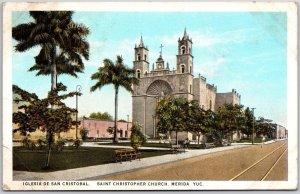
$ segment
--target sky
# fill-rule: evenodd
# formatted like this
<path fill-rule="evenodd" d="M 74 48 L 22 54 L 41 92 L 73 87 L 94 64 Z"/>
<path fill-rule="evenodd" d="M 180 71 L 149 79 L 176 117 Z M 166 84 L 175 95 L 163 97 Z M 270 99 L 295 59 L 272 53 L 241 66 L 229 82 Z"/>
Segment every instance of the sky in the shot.
<path fill-rule="evenodd" d="M 170 69 L 176 68 L 176 59 L 178 38 L 183 36 L 184 28 L 193 42 L 194 68 L 194 76 L 198 78 L 199 74 L 207 78 L 208 83 L 217 85 L 217 92 L 230 92 L 234 87 L 241 96 L 241 103 L 246 107 L 255 107 L 255 117 L 261 116 L 272 120 L 276 123 L 286 126 L 287 118 L 287 24 L 287 17 L 285 12 L 74 12 L 73 22 L 85 24 L 91 31 L 87 38 L 90 45 L 90 57 L 88 61 L 84 60 L 85 69 L 83 73 L 78 74 L 78 78 L 64 75 L 58 77 L 58 81 L 66 85 L 69 91 L 74 91 L 77 85 L 81 85 L 83 95 L 79 97 L 79 116 L 87 116 L 93 112 L 107 112 L 114 116 L 114 90 L 111 84 L 91 93 L 89 88 L 96 83 L 89 78 L 102 64 L 104 59 L 108 58 L 114 61 L 117 55 L 122 55 L 125 63 L 128 67 L 133 67 L 134 53 L 134 46 L 139 43 L 141 35 L 149 50 L 149 70 L 159 56 L 160 45 L 163 44 L 162 55 L 164 60 L 170 64 Z M 34 58 L 38 53 L 41 47 L 36 47 L 22 53 L 15 52 L 13 47 L 12 58 L 13 83 L 26 90 L 35 93 L 41 98 L 46 97 L 51 85 L 50 76 L 35 76 L 36 72 L 27 72 L 34 63 Z M 131 94 L 121 88 L 119 99 L 119 119 L 126 119 L 128 114 L 131 121 L 132 107 Z M 28 12 L 12 12 L 12 26 L 32 21 Z M 75 108 L 75 97 L 67 100 L 65 104 Z M 12 40 L 13 46 L 18 42 Z"/>

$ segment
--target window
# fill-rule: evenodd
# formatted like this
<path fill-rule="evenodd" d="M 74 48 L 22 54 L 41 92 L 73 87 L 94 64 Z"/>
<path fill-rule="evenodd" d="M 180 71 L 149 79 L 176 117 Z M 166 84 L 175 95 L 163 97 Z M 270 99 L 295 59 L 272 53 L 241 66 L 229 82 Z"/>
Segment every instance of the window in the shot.
<path fill-rule="evenodd" d="M 145 73 L 145 76 L 147 76 L 147 70 Z"/>
<path fill-rule="evenodd" d="M 128 131 L 125 131 L 125 136 L 127 139 L 128 135 Z"/>
<path fill-rule="evenodd" d="M 210 99 L 210 106 L 209 104 L 210 109 L 209 107 L 210 111 L 212 108 L 212 101 Z"/>
<path fill-rule="evenodd" d="M 181 54 L 185 54 L 186 52 L 186 48 L 187 47 L 183 46 L 181 48 Z"/>
<path fill-rule="evenodd" d="M 123 131 L 124 130 L 120 129 L 120 137 L 123 137 Z"/>
<path fill-rule="evenodd" d="M 140 78 L 140 70 L 137 70 L 137 78 Z"/>
<path fill-rule="evenodd" d="M 141 57 L 139 53 L 137 56 L 137 60 L 140 61 L 141 59 Z"/>
<path fill-rule="evenodd" d="M 97 137 L 99 137 L 99 130 L 97 130 Z"/>
<path fill-rule="evenodd" d="M 192 73 L 192 67 L 190 65 L 190 73 Z"/>
<path fill-rule="evenodd" d="M 185 66 L 183 65 L 181 65 L 181 73 L 184 73 L 185 71 Z"/>
<path fill-rule="evenodd" d="M 190 93 L 192 93 L 192 85 L 190 83 Z"/>
<path fill-rule="evenodd" d="M 144 58 L 144 60 L 147 61 L 147 55 L 145 53 Z"/>

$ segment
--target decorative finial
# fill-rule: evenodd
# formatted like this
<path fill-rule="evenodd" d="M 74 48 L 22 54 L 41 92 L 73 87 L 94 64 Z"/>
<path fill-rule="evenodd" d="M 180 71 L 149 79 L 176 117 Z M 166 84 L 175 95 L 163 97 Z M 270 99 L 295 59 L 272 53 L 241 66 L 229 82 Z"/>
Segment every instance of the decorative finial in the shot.
<path fill-rule="evenodd" d="M 142 34 L 141 35 L 139 47 L 144 47 L 144 45 L 143 41 Z"/>
<path fill-rule="evenodd" d="M 188 38 L 187 37 L 186 28 L 185 26 L 183 38 L 184 39 Z"/>
<path fill-rule="evenodd" d="M 154 62 L 152 65 L 152 70 L 154 70 Z"/>
<path fill-rule="evenodd" d="M 169 63 L 167 61 L 167 68 L 169 71 Z"/>

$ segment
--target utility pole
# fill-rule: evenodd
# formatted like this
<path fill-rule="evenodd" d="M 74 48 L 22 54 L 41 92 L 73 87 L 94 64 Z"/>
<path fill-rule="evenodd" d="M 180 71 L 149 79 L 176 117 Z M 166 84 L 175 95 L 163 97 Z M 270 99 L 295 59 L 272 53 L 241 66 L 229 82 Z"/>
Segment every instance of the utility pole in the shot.
<path fill-rule="evenodd" d="M 128 130 L 129 119 L 129 115 L 127 115 L 127 132 Z"/>
<path fill-rule="evenodd" d="M 252 108 L 253 124 L 252 133 L 252 146 L 254 143 L 254 121 L 255 123 L 254 110 L 257 108 Z"/>
<path fill-rule="evenodd" d="M 78 128 L 78 94 L 76 94 L 76 112 L 77 110 L 76 115 L 76 129 L 75 133 L 76 131 L 76 136 L 75 136 L 77 140 L 78 138 L 77 132 Z M 76 88 L 76 92 L 80 92 L 82 88 L 81 85 L 77 85 Z"/>

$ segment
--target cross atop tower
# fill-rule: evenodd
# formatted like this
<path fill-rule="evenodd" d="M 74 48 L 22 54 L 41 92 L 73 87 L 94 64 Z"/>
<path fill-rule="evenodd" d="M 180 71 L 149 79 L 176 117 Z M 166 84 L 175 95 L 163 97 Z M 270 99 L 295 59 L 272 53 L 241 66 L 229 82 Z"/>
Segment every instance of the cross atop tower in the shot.
<path fill-rule="evenodd" d="M 161 51 L 160 49 L 160 56 L 162 56 L 162 48 L 164 47 L 161 43 L 160 47 Z"/>

